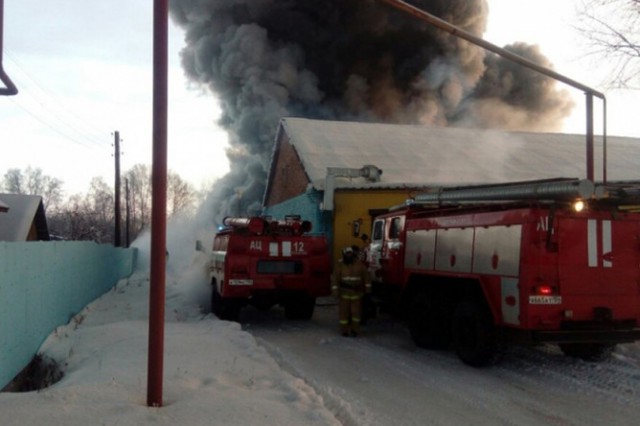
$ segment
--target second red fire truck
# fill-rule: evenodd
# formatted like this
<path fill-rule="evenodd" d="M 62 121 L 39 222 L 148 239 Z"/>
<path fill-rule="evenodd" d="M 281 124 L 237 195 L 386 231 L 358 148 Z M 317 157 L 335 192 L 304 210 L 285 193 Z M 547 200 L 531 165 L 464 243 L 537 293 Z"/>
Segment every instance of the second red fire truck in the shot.
<path fill-rule="evenodd" d="M 218 232 L 214 239 L 212 257 L 210 263 L 210 277 L 212 289 L 211 304 L 212 312 L 220 318 L 228 320 L 238 320 L 241 308 L 248 304 L 267 309 L 277 304 L 284 305 L 285 316 L 290 319 L 309 319 L 313 315 L 316 298 L 330 294 L 331 261 L 326 237 L 322 235 L 310 235 L 311 223 L 296 217 L 289 217 L 284 220 L 272 220 L 261 217 L 251 218 L 226 218 L 223 222 L 225 228 Z"/>

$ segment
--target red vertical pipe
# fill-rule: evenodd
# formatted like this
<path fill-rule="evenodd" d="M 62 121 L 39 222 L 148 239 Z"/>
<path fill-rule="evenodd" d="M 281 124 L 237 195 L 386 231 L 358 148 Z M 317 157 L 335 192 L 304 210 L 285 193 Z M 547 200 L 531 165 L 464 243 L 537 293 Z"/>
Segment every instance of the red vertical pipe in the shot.
<path fill-rule="evenodd" d="M 168 74 L 168 0 L 154 0 L 153 49 L 153 137 L 152 182 L 151 255 L 148 366 L 147 406 L 162 407 L 163 373 L 164 328 L 166 249 L 167 134 Z"/>
<path fill-rule="evenodd" d="M 594 131 L 593 108 L 593 94 L 590 92 L 586 92 L 586 163 L 586 169 L 587 179 L 593 182 L 594 180 Z"/>
<path fill-rule="evenodd" d="M 603 184 L 607 184 L 607 103 L 606 98 L 603 101 L 603 133 L 602 131 L 603 137 L 603 173 L 602 180 Z"/>

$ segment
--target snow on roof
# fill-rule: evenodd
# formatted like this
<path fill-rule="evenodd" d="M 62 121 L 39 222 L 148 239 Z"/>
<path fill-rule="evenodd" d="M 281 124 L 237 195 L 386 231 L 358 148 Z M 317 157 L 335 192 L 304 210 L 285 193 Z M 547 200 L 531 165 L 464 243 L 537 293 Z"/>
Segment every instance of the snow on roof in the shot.
<path fill-rule="evenodd" d="M 564 177 L 586 178 L 586 136 L 570 134 L 513 132 L 495 130 L 370 123 L 313 120 L 297 118 L 282 118 L 281 125 L 300 158 L 313 186 L 323 190 L 327 167 L 360 168 L 365 165 L 374 165 L 383 170 L 381 181 L 373 186 L 387 188 L 505 182 Z M 607 180 L 636 180 L 640 177 L 633 159 L 640 157 L 640 139 L 608 136 L 607 141 Z M 600 137 L 596 137 L 594 153 L 596 180 L 602 180 L 602 142 Z M 336 179 L 337 186 L 353 188 L 365 186 L 364 178 Z"/>
<path fill-rule="evenodd" d="M 0 194 L 2 199 L 9 209 L 6 213 L 0 216 L 0 241 L 26 241 L 30 230 L 42 201 L 41 196 L 18 194 Z"/>

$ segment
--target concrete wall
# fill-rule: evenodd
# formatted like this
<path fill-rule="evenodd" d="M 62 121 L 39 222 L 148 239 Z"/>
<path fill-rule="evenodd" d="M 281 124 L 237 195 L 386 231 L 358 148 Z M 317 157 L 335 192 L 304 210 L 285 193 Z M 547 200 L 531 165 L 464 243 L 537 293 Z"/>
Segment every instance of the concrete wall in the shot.
<path fill-rule="evenodd" d="M 88 242 L 0 242 L 0 389 L 10 382 L 29 362 L 45 339 L 57 326 L 65 324 L 89 303 L 112 288 L 120 279 L 129 276 L 134 268 L 136 249 L 125 249 Z"/>

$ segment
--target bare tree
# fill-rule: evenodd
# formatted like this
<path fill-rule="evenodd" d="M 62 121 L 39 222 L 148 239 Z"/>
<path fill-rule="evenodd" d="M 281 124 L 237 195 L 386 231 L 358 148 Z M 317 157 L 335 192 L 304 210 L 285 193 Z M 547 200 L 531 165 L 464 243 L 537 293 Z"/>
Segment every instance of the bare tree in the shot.
<path fill-rule="evenodd" d="M 179 214 L 187 212 L 193 209 L 196 198 L 195 190 L 190 184 L 182 179 L 178 174 L 169 171 L 167 186 L 167 196 L 168 212 L 169 216 L 173 216 Z"/>
<path fill-rule="evenodd" d="M 48 217 L 48 224 L 51 233 L 69 240 L 94 240 L 94 235 L 91 215 L 87 200 L 80 195 L 77 194 L 70 197 L 62 208 Z"/>
<path fill-rule="evenodd" d="M 141 164 L 137 164 L 125 173 L 125 177 L 129 180 L 130 204 L 130 226 L 131 238 L 135 239 L 138 234 L 144 229 L 149 227 L 151 220 L 151 173 L 148 166 Z M 168 216 L 185 213 L 193 210 L 197 200 L 196 193 L 192 186 L 186 182 L 177 174 L 169 171 L 167 181 L 167 196 Z"/>
<path fill-rule="evenodd" d="M 21 169 L 9 169 L 5 174 L 3 178 L 2 185 L 3 190 L 10 193 L 19 194 L 23 194 L 24 192 L 23 188 L 24 184 L 24 178 Z"/>
<path fill-rule="evenodd" d="M 114 199 L 114 190 L 106 183 L 102 177 L 97 177 L 92 179 L 86 199 L 89 209 L 89 214 L 93 228 L 93 239 L 99 242 L 113 242 L 114 238 L 113 231 L 115 224 Z"/>
<path fill-rule="evenodd" d="M 52 233 L 73 240 L 89 240 L 101 243 L 112 243 L 114 239 L 114 190 L 100 177 L 92 178 L 89 191 L 85 196 L 77 195 L 72 196 L 63 207 L 49 217 L 48 221 Z"/>
<path fill-rule="evenodd" d="M 62 180 L 44 175 L 41 169 L 28 167 L 25 171 L 18 169 L 9 169 L 0 180 L 0 190 L 11 193 L 37 195 L 42 196 L 45 208 L 49 208 L 47 212 L 47 219 L 51 233 L 72 240 L 90 240 L 102 243 L 112 243 L 114 239 L 113 231 L 115 223 L 114 200 L 114 190 L 100 176 L 92 179 L 87 193 L 74 195 L 62 202 Z M 151 214 L 151 176 L 149 166 L 138 164 L 124 174 L 129 181 L 131 238 L 135 239 L 141 231 L 150 226 Z M 168 216 L 192 212 L 198 199 L 198 195 L 191 185 L 175 173 L 169 171 L 167 186 Z"/>
<path fill-rule="evenodd" d="M 130 230 L 132 240 L 144 229 L 150 225 L 151 209 L 151 178 L 148 166 L 141 164 L 137 164 L 125 173 L 125 178 L 129 180 L 130 204 Z"/>
<path fill-rule="evenodd" d="M 59 179 L 44 175 L 42 169 L 28 166 L 24 172 L 19 169 L 9 169 L 5 174 L 1 185 L 8 193 L 35 195 L 42 197 L 45 210 L 50 208 L 54 209 L 58 207 L 62 200 L 63 190 L 63 182 Z"/>
<path fill-rule="evenodd" d="M 578 29 L 586 38 L 593 49 L 591 53 L 602 56 L 607 59 L 607 63 L 611 70 L 608 84 L 612 87 L 636 89 L 640 89 L 640 0 L 583 0 L 580 11 L 580 22 Z"/>

